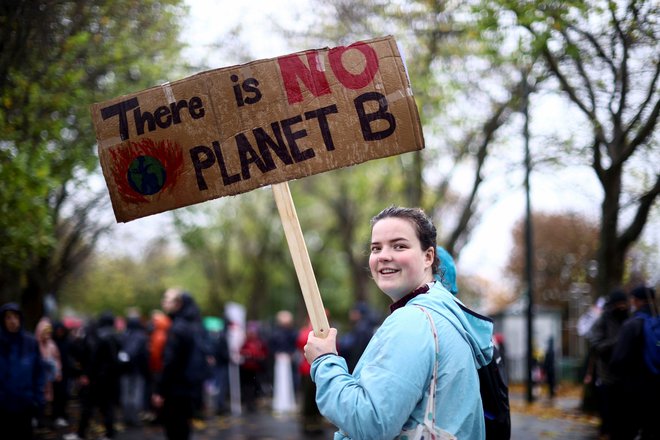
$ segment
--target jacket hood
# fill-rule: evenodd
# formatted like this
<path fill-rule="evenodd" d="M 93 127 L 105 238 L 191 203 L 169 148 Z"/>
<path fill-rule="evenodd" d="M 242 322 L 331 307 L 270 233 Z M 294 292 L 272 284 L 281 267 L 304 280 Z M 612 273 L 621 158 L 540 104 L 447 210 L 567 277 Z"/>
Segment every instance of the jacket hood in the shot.
<path fill-rule="evenodd" d="M 97 327 L 99 328 L 108 327 L 114 327 L 115 319 L 114 315 L 112 312 L 108 311 L 104 311 L 99 315 Z"/>
<path fill-rule="evenodd" d="M 434 278 L 442 283 L 442 284 L 448 291 L 454 295 L 458 295 L 458 290 L 456 278 L 456 266 L 453 257 L 441 246 L 436 246 L 436 252 L 439 262 L 439 273 L 434 275 Z"/>
<path fill-rule="evenodd" d="M 463 336 L 470 346 L 476 363 L 480 368 L 491 362 L 493 354 L 493 344 L 492 340 L 493 330 L 493 321 L 489 318 L 472 311 L 456 298 L 437 281 L 431 288 L 428 293 L 419 295 L 412 299 L 408 304 L 426 307 L 446 318 Z"/>
<path fill-rule="evenodd" d="M 199 309 L 193 298 L 188 292 L 182 294 L 181 299 L 182 304 L 179 310 L 175 314 L 175 316 L 182 318 L 186 321 L 193 322 L 201 321 L 201 314 Z"/>
<path fill-rule="evenodd" d="M 21 330 L 23 329 L 24 317 L 22 312 L 18 304 L 11 302 L 4 305 L 0 307 L 0 326 L 2 331 L 6 331 L 4 318 L 7 311 L 11 311 L 17 313 L 19 317 L 21 325 Z"/>

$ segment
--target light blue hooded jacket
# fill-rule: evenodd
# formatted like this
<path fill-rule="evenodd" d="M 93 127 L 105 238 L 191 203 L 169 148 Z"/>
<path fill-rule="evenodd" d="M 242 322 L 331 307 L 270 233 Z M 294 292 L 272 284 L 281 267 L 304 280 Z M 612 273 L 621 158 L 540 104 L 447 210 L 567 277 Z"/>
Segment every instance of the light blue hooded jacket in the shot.
<path fill-rule="evenodd" d="M 333 355 L 319 357 L 312 363 L 311 376 L 317 387 L 316 400 L 321 413 L 341 430 L 335 434 L 334 439 L 358 439 L 363 440 L 394 439 L 404 427 L 413 428 L 422 422 L 427 402 L 435 355 L 435 343 L 428 317 L 415 305 L 424 307 L 433 318 L 438 333 L 439 353 L 435 409 L 435 424 L 462 440 L 479 440 L 485 438 L 484 418 L 477 369 L 490 362 L 493 350 L 491 339 L 493 326 L 492 321 L 468 310 L 449 292 L 436 281 L 427 293 L 416 296 L 403 307 L 396 310 L 386 319 L 371 340 L 351 376 L 342 357 Z"/>

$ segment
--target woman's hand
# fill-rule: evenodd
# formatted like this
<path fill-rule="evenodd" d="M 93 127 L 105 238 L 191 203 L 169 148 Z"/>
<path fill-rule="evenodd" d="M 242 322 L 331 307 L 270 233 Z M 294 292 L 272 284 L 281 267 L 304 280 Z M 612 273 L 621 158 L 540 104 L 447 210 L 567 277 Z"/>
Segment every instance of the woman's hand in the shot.
<path fill-rule="evenodd" d="M 337 329 L 330 327 L 327 338 L 320 338 L 315 336 L 313 331 L 309 332 L 307 343 L 304 347 L 304 354 L 307 361 L 312 364 L 315 359 L 321 355 L 331 353 L 337 355 L 337 350 L 336 345 Z"/>

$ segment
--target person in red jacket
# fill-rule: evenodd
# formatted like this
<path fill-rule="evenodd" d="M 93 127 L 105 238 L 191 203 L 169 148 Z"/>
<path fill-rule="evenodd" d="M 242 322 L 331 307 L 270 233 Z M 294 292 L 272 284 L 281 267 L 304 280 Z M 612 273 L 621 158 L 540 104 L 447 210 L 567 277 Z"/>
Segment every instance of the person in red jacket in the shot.
<path fill-rule="evenodd" d="M 245 402 L 248 412 L 252 412 L 256 410 L 256 401 L 262 390 L 262 382 L 265 369 L 265 365 L 268 355 L 267 345 L 259 334 L 258 326 L 254 323 L 248 323 L 247 330 L 246 339 L 240 350 L 241 362 L 240 368 L 241 392 Z"/>
<path fill-rule="evenodd" d="M 151 332 L 149 338 L 149 369 L 151 374 L 155 376 L 161 373 L 163 368 L 163 353 L 167 337 L 167 333 L 171 325 L 171 320 L 166 314 L 160 311 L 156 311 L 152 314 L 151 323 Z"/>

